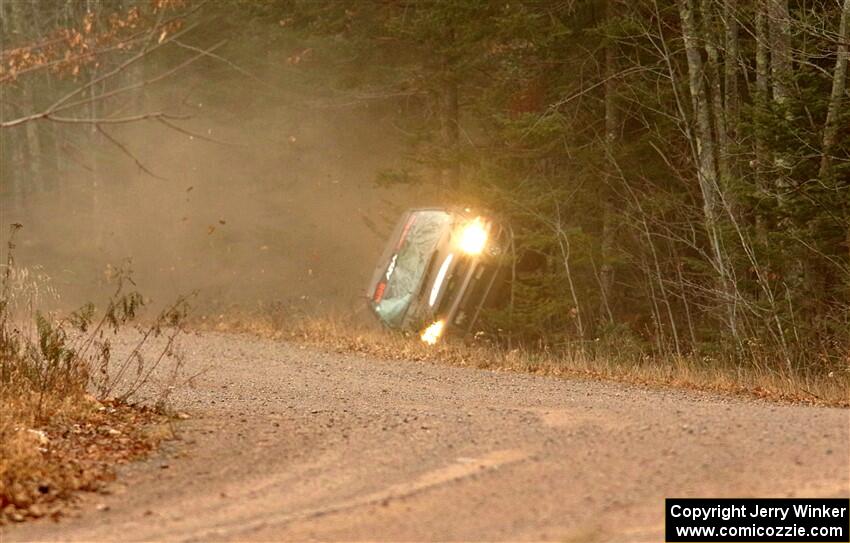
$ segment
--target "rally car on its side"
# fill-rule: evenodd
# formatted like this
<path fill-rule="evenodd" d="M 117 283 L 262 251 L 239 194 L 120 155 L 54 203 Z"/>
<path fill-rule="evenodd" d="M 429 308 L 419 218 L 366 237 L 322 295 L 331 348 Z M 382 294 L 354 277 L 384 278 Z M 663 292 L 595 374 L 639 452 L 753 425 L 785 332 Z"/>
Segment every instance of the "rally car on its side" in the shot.
<path fill-rule="evenodd" d="M 398 223 L 378 263 L 368 290 L 369 308 L 385 326 L 399 330 L 419 332 L 423 341 L 433 345 L 442 335 L 451 334 L 462 336 L 472 331 L 483 307 L 496 303 L 500 290 L 499 283 L 504 281 L 504 256 L 510 245 L 510 232 L 492 218 L 473 213 L 467 209 L 420 208 L 406 211 Z"/>

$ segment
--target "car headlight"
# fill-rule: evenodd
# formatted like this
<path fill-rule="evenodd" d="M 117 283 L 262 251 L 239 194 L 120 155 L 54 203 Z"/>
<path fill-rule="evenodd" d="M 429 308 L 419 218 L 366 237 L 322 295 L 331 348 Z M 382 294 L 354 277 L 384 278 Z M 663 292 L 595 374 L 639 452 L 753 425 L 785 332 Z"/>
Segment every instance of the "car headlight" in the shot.
<path fill-rule="evenodd" d="M 463 252 L 469 255 L 478 255 L 482 253 L 486 245 L 488 237 L 488 233 L 483 220 L 479 216 L 473 220 L 463 225 L 459 234 L 457 242 L 458 248 Z"/>
<path fill-rule="evenodd" d="M 430 345 L 435 345 L 442 334 L 445 324 L 445 320 L 439 320 L 430 325 L 421 333 L 420 338 L 422 341 Z"/>

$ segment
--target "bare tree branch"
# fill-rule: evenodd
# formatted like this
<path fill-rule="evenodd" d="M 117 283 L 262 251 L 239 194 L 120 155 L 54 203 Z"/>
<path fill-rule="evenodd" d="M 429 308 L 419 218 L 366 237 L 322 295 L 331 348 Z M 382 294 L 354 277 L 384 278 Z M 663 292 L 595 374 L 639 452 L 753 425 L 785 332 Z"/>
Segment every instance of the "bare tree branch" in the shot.
<path fill-rule="evenodd" d="M 138 158 L 130 152 L 130 150 L 123 144 L 103 129 L 101 125 L 96 123 L 95 126 L 96 130 L 114 145 L 119 148 L 122 152 L 124 154 L 134 161 L 139 169 L 150 176 L 160 180 L 166 181 L 168 180 L 154 173 L 142 164 Z"/>

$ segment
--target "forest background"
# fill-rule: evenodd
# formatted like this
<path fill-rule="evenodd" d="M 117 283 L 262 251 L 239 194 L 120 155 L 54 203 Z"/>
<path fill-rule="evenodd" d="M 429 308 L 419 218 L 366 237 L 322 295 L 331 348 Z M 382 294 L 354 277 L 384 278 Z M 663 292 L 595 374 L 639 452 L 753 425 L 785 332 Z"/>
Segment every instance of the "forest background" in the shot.
<path fill-rule="evenodd" d="M 390 223 L 407 204 L 458 203 L 492 210 L 514 230 L 510 302 L 487 317 L 487 326 L 506 343 L 603 357 L 625 352 L 632 358 L 762 368 L 778 374 L 847 375 L 850 349 L 850 101 L 847 84 L 849 0 L 439 1 L 410 0 L 221 2 L 92 0 L 84 2 L 5 2 L 2 7 L 1 114 L 2 222 L 24 224 L 18 247 L 77 298 L 90 296 L 83 279 L 114 273 L 104 262 L 131 256 L 139 281 L 168 292 L 199 287 L 209 307 L 296 305 L 311 302 L 325 308 L 358 298 Z"/>

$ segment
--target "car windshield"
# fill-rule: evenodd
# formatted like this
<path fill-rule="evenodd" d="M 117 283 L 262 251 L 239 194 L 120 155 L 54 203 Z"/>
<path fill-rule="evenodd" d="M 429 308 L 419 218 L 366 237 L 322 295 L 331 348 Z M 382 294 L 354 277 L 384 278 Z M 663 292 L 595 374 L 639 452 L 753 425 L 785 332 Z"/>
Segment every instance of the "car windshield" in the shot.
<path fill-rule="evenodd" d="M 400 241 L 392 240 L 400 246 L 391 256 L 385 273 L 381 280 L 385 284 L 380 301 L 375 303 L 375 310 L 382 320 L 392 327 L 400 325 L 426 270 L 435 246 L 444 230 L 445 226 L 451 222 L 451 216 L 443 211 L 430 210 L 413 212 L 402 231 Z"/>

